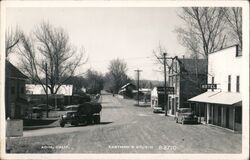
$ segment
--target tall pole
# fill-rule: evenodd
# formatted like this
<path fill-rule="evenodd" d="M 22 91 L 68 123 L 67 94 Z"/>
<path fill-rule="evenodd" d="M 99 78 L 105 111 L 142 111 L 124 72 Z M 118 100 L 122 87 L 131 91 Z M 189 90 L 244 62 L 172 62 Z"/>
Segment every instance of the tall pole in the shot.
<path fill-rule="evenodd" d="M 48 84 L 47 71 L 47 64 L 46 62 L 45 67 L 46 81 L 46 116 L 48 119 Z"/>
<path fill-rule="evenodd" d="M 137 83 L 137 87 L 138 85 L 137 90 L 137 98 L 138 102 L 137 100 L 138 104 L 139 107 L 139 78 L 140 72 L 141 72 L 143 71 L 138 69 L 134 71 L 138 72 L 137 73 L 137 78 L 138 76 Z"/>
<path fill-rule="evenodd" d="M 167 116 L 167 112 L 169 107 L 168 108 L 167 101 L 167 90 L 165 89 L 167 89 L 166 85 L 167 87 L 166 76 L 167 78 L 166 65 L 166 60 L 168 59 L 172 59 L 172 63 L 173 65 L 173 59 L 177 58 L 175 57 L 166 57 L 166 53 L 163 53 L 163 57 L 157 58 L 159 59 L 163 59 L 164 67 L 164 103 L 163 107 L 165 114 L 165 116 Z M 170 72 L 170 70 L 172 65 L 169 67 L 168 68 Z"/>
<path fill-rule="evenodd" d="M 164 58 L 163 56 L 164 60 L 164 104 L 165 116 L 167 116 L 167 107 L 166 100 L 167 96 L 166 89 L 166 53 L 163 53 Z"/>

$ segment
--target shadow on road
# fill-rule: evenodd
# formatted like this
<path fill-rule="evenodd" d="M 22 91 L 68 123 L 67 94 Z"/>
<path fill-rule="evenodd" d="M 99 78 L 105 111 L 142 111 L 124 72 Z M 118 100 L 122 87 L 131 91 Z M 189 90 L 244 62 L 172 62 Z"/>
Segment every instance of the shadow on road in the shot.
<path fill-rule="evenodd" d="M 105 106 L 101 108 L 104 109 L 111 109 L 109 108 L 121 109 L 121 107 L 115 106 Z"/>
<path fill-rule="evenodd" d="M 142 108 L 150 107 L 150 104 L 141 104 L 137 105 L 139 104 L 134 104 L 135 107 L 144 107 Z"/>
<path fill-rule="evenodd" d="M 81 124 L 76 126 L 74 125 L 70 125 L 67 127 L 77 127 L 90 126 L 103 125 L 105 125 L 113 123 L 114 122 L 101 122 L 98 124 Z"/>

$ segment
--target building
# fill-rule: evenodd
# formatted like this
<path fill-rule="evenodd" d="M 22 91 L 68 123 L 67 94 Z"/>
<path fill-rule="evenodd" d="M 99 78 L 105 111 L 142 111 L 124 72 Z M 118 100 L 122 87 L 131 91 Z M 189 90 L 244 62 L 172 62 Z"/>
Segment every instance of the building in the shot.
<path fill-rule="evenodd" d="M 118 93 L 120 95 L 124 97 L 122 98 L 133 98 L 133 90 L 137 87 L 135 85 L 131 83 L 128 83 L 123 86 L 121 88 Z"/>
<path fill-rule="evenodd" d="M 164 87 L 160 86 L 156 87 L 155 86 L 151 92 L 151 107 L 153 108 L 153 112 L 163 112 L 165 110 L 164 107 Z"/>
<path fill-rule="evenodd" d="M 149 88 L 139 88 L 139 100 L 143 100 L 145 103 L 150 102 L 151 96 L 151 89 Z M 137 100 L 138 100 L 138 90 L 134 90 L 132 91 L 133 95 L 133 98 Z"/>
<path fill-rule="evenodd" d="M 62 106 L 71 104 L 73 97 L 72 99 L 73 89 L 73 85 L 61 85 L 56 94 L 51 94 L 50 90 L 48 88 L 48 103 L 53 106 L 58 107 L 62 107 Z M 26 88 L 27 96 L 30 100 L 30 104 L 33 106 L 35 106 L 39 104 L 46 104 L 47 99 L 46 98 L 46 93 L 42 85 L 38 84 L 39 85 L 33 84 L 26 84 Z M 59 87 L 56 84 L 55 88 Z"/>
<path fill-rule="evenodd" d="M 205 90 L 201 88 L 201 84 L 205 84 L 207 80 L 207 60 L 205 59 L 189 59 L 185 58 L 179 59 L 178 57 L 172 60 L 172 67 L 170 67 L 168 74 L 169 75 L 168 79 L 170 88 L 173 87 L 174 92 L 168 94 L 167 104 L 168 108 L 168 115 L 175 115 L 178 108 L 186 108 L 193 107 L 194 112 L 195 110 L 194 106 L 190 106 L 187 101 L 188 99 L 205 92 Z"/>
<path fill-rule="evenodd" d="M 25 75 L 12 64 L 8 61 L 6 61 L 5 70 L 5 106 L 6 118 L 15 119 L 20 119 L 24 118 L 29 111 L 28 104 L 26 97 L 25 88 L 25 83 L 27 79 L 27 76 Z"/>
<path fill-rule="evenodd" d="M 200 107 L 206 107 L 205 118 L 205 123 L 211 124 L 227 128 L 232 130 L 241 131 L 242 129 L 242 98 L 241 94 L 242 88 L 242 59 L 243 61 L 241 54 L 239 54 L 238 47 L 239 46 L 235 45 L 216 52 L 212 53 L 208 55 L 208 77 L 207 81 L 208 83 L 205 87 L 207 88 L 207 92 L 204 93 L 190 99 L 188 101 L 194 102 Z"/>

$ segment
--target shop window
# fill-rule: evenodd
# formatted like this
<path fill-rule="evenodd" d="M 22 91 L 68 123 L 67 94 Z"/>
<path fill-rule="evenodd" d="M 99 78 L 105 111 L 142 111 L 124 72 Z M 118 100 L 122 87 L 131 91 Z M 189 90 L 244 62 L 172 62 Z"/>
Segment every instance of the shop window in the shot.
<path fill-rule="evenodd" d="M 236 123 L 240 123 L 241 125 L 242 121 L 242 108 L 241 107 L 237 107 L 235 110 L 235 121 Z"/>
<path fill-rule="evenodd" d="M 240 76 L 237 76 L 236 79 L 236 92 L 240 92 Z"/>
<path fill-rule="evenodd" d="M 231 92 L 231 75 L 229 75 L 228 78 L 228 92 Z"/>

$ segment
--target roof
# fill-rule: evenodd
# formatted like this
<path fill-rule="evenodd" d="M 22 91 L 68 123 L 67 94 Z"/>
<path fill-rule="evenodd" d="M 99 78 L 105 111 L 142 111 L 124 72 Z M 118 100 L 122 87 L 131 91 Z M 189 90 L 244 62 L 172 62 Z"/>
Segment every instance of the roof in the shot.
<path fill-rule="evenodd" d="M 240 104 L 242 101 L 241 95 L 240 93 L 226 92 L 214 92 L 208 91 L 206 92 L 201 94 L 188 100 L 189 101 L 200 102 L 207 103 L 222 104 L 227 105 L 231 105 Z"/>
<path fill-rule="evenodd" d="M 8 61 L 6 61 L 6 71 L 9 75 L 7 76 L 14 78 L 27 79 L 29 78 L 25 75 L 18 69 L 12 64 Z"/>
<path fill-rule="evenodd" d="M 121 87 L 121 89 L 125 88 L 130 85 L 134 86 L 134 84 L 130 83 L 129 83 L 125 84 L 125 85 Z"/>
<path fill-rule="evenodd" d="M 181 71 L 183 72 L 192 73 L 196 73 L 196 69 L 197 69 L 197 73 L 200 74 L 205 74 L 207 73 L 208 63 L 207 59 L 178 59 L 178 60 L 180 63 Z"/>
<path fill-rule="evenodd" d="M 26 88 L 27 94 L 34 95 L 41 95 L 46 94 L 42 86 L 42 85 L 26 84 Z M 71 96 L 73 92 L 73 85 L 61 85 L 56 94 L 58 95 L 62 95 Z M 48 88 L 48 92 L 50 95 L 50 91 Z M 57 88 L 57 85 L 54 87 Z"/>

